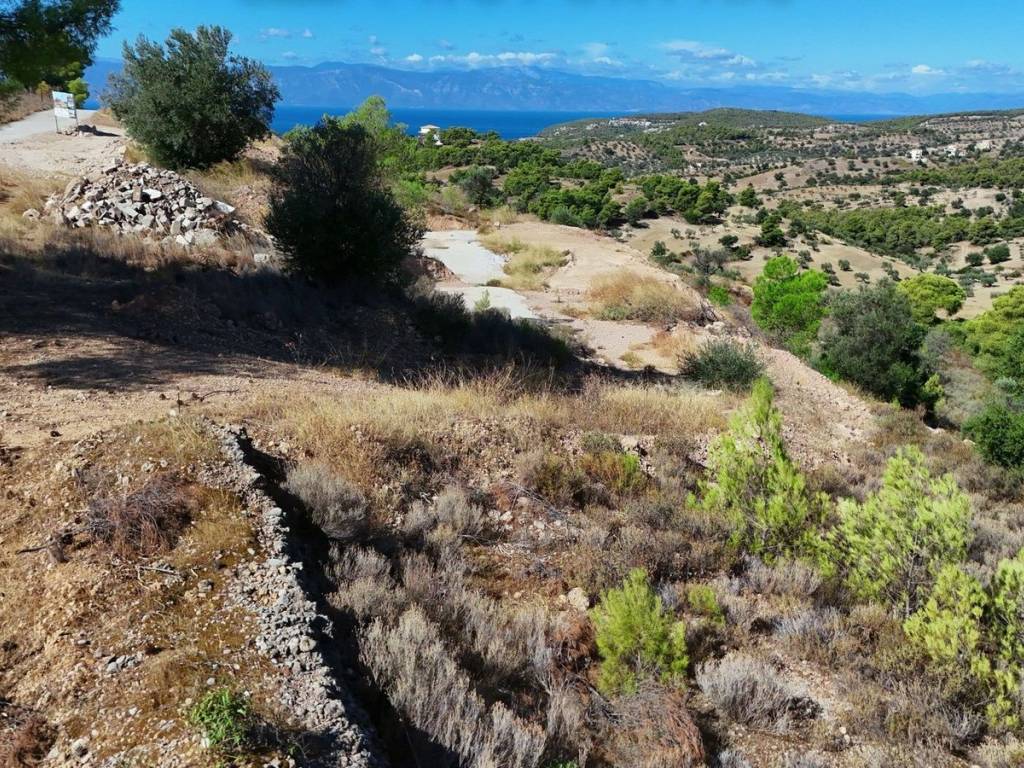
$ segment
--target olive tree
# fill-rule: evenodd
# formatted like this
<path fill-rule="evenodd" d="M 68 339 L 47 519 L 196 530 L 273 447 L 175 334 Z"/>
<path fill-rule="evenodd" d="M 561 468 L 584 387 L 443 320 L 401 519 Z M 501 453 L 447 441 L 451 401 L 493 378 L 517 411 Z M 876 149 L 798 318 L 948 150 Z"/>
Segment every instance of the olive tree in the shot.
<path fill-rule="evenodd" d="M 123 50 L 124 66 L 122 73 L 112 76 L 106 101 L 131 135 L 145 147 L 154 160 L 169 167 L 205 167 L 220 161 L 236 157 L 250 141 L 267 136 L 279 92 L 268 70 L 258 62 L 229 54 L 232 33 L 219 26 L 200 26 L 193 35 L 182 29 L 173 29 L 164 46 L 140 36 L 134 46 L 126 43 Z"/>

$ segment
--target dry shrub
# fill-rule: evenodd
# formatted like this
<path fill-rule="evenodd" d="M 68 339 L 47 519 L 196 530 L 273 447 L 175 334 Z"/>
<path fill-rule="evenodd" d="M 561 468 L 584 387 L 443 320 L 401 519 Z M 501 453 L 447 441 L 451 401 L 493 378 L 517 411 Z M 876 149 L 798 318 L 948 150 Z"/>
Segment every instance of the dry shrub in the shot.
<path fill-rule="evenodd" d="M 744 586 L 753 592 L 760 594 L 796 597 L 806 599 L 813 597 L 823 583 L 817 571 L 801 561 L 780 561 L 769 567 L 759 559 L 751 557 L 746 559 L 746 567 L 743 573 Z"/>
<path fill-rule="evenodd" d="M 860 728 L 883 739 L 908 743 L 916 746 L 957 750 L 977 741 L 984 728 L 983 716 L 960 707 L 946 698 L 935 681 L 924 679 L 894 682 L 886 692 L 871 686 L 855 692 L 857 697 L 851 710 Z"/>
<path fill-rule="evenodd" d="M 489 707 L 475 691 L 470 680 L 448 653 L 437 629 L 416 606 L 405 611 L 393 627 L 378 619 L 373 621 L 363 634 L 360 657 L 393 705 L 415 727 L 460 756 L 465 765 L 480 768 L 536 768 L 541 758 L 545 744 L 545 734 L 539 726 L 519 719 L 499 701 Z"/>
<path fill-rule="evenodd" d="M 444 565 L 435 565 L 424 555 L 416 553 L 405 556 L 402 561 L 402 582 L 408 595 L 437 625 L 442 633 L 467 650 L 471 655 L 463 654 L 467 666 L 480 667 L 476 680 L 478 685 L 489 686 L 511 679 L 540 679 L 549 667 L 551 655 L 546 642 L 548 624 L 546 614 L 540 609 L 524 608 L 510 611 L 493 599 L 468 586 L 463 575 L 463 566 L 460 560 L 447 557 Z"/>
<path fill-rule="evenodd" d="M 404 522 L 404 531 L 406 535 L 415 539 L 422 539 L 440 550 L 457 545 L 465 539 L 478 540 L 484 537 L 487 527 L 487 522 L 483 510 L 478 506 L 471 503 L 464 491 L 456 487 L 450 487 L 441 492 L 429 506 L 419 502 L 414 504 Z"/>
<path fill-rule="evenodd" d="M 286 490 L 298 497 L 308 512 L 312 521 L 327 537 L 340 541 L 350 541 L 360 536 L 367 526 L 367 502 L 357 488 L 326 465 L 308 462 L 293 466 L 287 473 Z"/>
<path fill-rule="evenodd" d="M 191 520 L 193 500 L 184 488 L 169 475 L 157 475 L 149 480 L 140 488 L 123 496 L 106 496 L 95 498 L 90 504 L 86 527 L 90 535 L 117 556 L 126 559 L 151 556 L 174 547 L 181 533 Z"/>
<path fill-rule="evenodd" d="M 971 755 L 972 761 L 980 765 L 984 768 L 1018 768 L 1024 764 L 1024 742 L 1013 736 L 1008 736 L 1001 740 L 988 740 L 979 746 Z"/>
<path fill-rule="evenodd" d="M 621 697 L 615 701 L 607 736 L 609 740 L 608 753 L 613 764 L 635 766 L 639 768 L 696 768 L 705 764 L 705 754 L 700 733 L 688 711 L 682 694 L 648 682 L 632 695 Z"/>
<path fill-rule="evenodd" d="M 671 324 L 688 320 L 697 320 L 700 316 L 699 302 L 689 293 L 669 282 L 628 272 L 622 272 L 597 278 L 592 282 L 588 297 L 592 304 L 595 316 L 600 319 L 617 321 L 630 320 L 650 323 Z"/>
<path fill-rule="evenodd" d="M 734 750 L 723 750 L 717 757 L 716 768 L 751 768 L 749 761 L 740 753 Z"/>
<path fill-rule="evenodd" d="M 332 552 L 332 564 L 330 568 L 330 577 L 337 590 L 327 598 L 334 607 L 352 612 L 357 619 L 364 622 L 374 618 L 392 618 L 400 614 L 407 604 L 405 592 L 392 580 L 390 563 L 376 551 L 359 547 L 350 546 L 341 551 L 336 548 Z"/>
<path fill-rule="evenodd" d="M 697 683 L 716 708 L 732 720 L 753 727 L 780 733 L 789 731 L 800 714 L 800 709 L 809 706 L 806 698 L 786 679 L 765 662 L 742 653 L 734 653 L 718 661 L 708 662 L 699 668 L 696 675 Z"/>
<path fill-rule="evenodd" d="M 31 768 L 42 764 L 55 738 L 55 732 L 40 715 L 29 715 L 11 732 L 7 734 L 0 733 L 0 768 Z"/>
<path fill-rule="evenodd" d="M 555 619 L 551 634 L 551 650 L 553 662 L 561 669 L 574 672 L 581 672 L 587 668 L 595 657 L 596 647 L 594 626 L 586 614 L 573 610 L 564 612 Z"/>

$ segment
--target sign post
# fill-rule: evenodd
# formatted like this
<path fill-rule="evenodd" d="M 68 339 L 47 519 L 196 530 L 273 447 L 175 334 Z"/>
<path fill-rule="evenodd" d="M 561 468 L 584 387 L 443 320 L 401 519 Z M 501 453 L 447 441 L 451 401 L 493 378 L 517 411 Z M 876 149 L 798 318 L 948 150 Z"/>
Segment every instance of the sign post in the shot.
<path fill-rule="evenodd" d="M 60 119 L 62 118 L 75 121 L 76 129 L 78 125 L 77 111 L 74 94 L 54 91 L 52 94 L 54 106 L 55 121 L 57 132 L 60 133 Z"/>

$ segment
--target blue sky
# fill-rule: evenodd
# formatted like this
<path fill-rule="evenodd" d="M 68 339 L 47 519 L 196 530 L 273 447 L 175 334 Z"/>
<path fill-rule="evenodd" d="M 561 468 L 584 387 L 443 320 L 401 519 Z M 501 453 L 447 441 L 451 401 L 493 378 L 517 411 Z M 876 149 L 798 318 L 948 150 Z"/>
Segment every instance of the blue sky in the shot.
<path fill-rule="evenodd" d="M 236 51 L 271 64 L 314 64 L 325 61 L 365 62 L 410 69 L 441 69 L 525 65 L 592 74 L 653 79 L 693 86 L 776 85 L 922 93 L 1024 91 L 1024 4 L 1019 0 L 989 0 L 982 5 L 951 0 L 577 0 L 176 0 L 171 2 L 124 0 L 115 32 L 100 44 L 98 57 L 118 58 L 122 41 L 140 35 L 163 40 L 170 28 L 220 23 L 234 31 Z"/>

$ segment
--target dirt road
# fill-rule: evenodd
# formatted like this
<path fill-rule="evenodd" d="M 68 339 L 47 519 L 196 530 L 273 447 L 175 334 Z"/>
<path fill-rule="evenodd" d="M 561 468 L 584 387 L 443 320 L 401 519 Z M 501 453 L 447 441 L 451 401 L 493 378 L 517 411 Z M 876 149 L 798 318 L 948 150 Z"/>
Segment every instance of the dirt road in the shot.
<path fill-rule="evenodd" d="M 70 134 L 57 133 L 53 113 L 49 111 L 36 113 L 24 119 L 0 127 L 0 164 L 19 171 L 57 176 L 69 176 L 82 175 L 95 166 L 104 164 L 124 153 L 125 141 L 123 131 L 115 128 L 92 126 L 90 122 L 94 114 L 92 110 L 79 110 L 79 123 L 89 129 Z M 62 121 L 62 126 L 69 121 Z"/>

